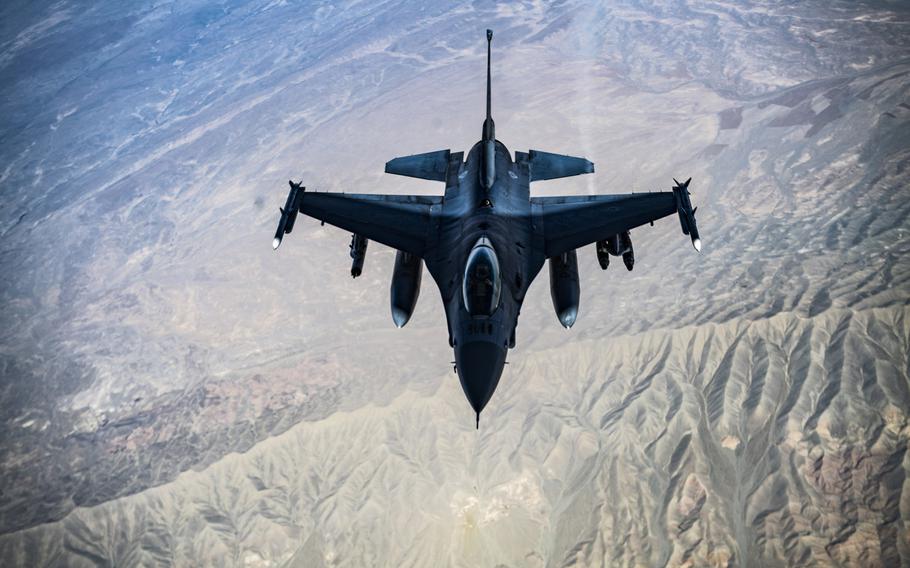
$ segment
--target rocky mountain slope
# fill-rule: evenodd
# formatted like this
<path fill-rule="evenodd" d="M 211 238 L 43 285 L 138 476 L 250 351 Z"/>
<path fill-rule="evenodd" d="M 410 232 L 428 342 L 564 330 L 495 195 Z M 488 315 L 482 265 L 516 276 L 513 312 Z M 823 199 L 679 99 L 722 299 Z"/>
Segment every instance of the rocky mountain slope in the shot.
<path fill-rule="evenodd" d="M 0 8 L 0 402 L 0 557 L 18 565 L 652 565 L 902 565 L 910 562 L 908 470 L 910 213 L 910 12 L 893 3 L 749 3 L 527 2 L 511 5 L 396 3 L 304 4 L 262 3 L 13 3 Z M 695 255 L 672 219 L 634 231 L 636 269 L 599 271 L 592 249 L 579 251 L 583 298 L 578 324 L 567 334 L 555 321 L 544 277 L 529 292 L 508 368 L 478 432 L 451 367 L 442 312 L 429 278 L 415 316 L 404 330 L 393 329 L 387 307 L 393 251 L 372 245 L 363 278 L 349 280 L 346 233 L 304 220 L 276 255 L 268 247 L 288 176 L 324 190 L 433 194 L 441 187 L 380 174 L 386 158 L 447 147 L 466 149 L 479 137 L 483 98 L 483 30 L 494 27 L 494 111 L 501 140 L 514 151 L 535 148 L 587 156 L 597 164 L 595 176 L 538 184 L 534 194 L 643 191 L 667 188 L 672 177 L 691 177 L 705 248 Z"/>

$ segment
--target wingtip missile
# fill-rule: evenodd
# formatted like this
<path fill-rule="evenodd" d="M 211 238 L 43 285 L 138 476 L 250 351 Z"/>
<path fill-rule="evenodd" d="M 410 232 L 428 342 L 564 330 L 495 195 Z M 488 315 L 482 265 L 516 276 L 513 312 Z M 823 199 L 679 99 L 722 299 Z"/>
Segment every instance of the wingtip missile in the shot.
<path fill-rule="evenodd" d="M 674 184 L 673 189 L 675 190 L 684 189 L 688 188 L 689 183 L 690 183 L 692 178 L 690 177 L 684 182 L 680 182 L 675 178 L 673 178 Z"/>
<path fill-rule="evenodd" d="M 284 207 L 279 207 L 280 217 L 277 229 L 272 244 L 273 250 L 277 250 L 281 243 L 284 235 L 291 233 L 299 210 L 300 200 L 305 189 L 300 183 L 295 183 L 289 179 L 290 190 Z"/>
<path fill-rule="evenodd" d="M 686 181 L 681 183 L 674 178 L 675 185 L 672 189 L 675 197 L 682 232 L 686 235 L 690 236 L 693 246 L 697 252 L 700 252 L 702 244 L 700 238 L 695 217 L 695 213 L 698 208 L 693 208 L 690 201 L 688 187 L 692 179 L 690 176 Z"/>

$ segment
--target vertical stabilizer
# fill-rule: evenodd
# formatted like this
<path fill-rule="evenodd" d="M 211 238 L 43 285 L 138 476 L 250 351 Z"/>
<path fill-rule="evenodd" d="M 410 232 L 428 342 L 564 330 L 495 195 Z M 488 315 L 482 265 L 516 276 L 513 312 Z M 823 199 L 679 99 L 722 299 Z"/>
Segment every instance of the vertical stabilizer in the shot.
<path fill-rule="evenodd" d="M 486 97 L 486 116 L 483 128 L 483 141 L 495 140 L 495 126 L 491 114 L 491 43 L 493 35 L 492 30 L 488 29 L 487 34 L 488 47 L 487 54 L 487 74 Z"/>
<path fill-rule="evenodd" d="M 481 183 L 484 188 L 490 189 L 495 181 L 495 125 L 491 115 L 491 43 L 493 35 L 492 30 L 488 29 L 487 34 L 488 47 L 487 54 L 487 75 L 486 98 L 486 117 L 483 124 L 482 142 L 483 144 L 481 178 Z"/>

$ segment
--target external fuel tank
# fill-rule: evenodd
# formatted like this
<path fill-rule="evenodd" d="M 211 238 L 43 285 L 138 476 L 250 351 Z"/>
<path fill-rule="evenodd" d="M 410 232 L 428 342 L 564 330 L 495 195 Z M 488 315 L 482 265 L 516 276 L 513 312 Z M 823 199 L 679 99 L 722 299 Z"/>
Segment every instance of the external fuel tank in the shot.
<path fill-rule="evenodd" d="M 556 314 L 561 324 L 567 329 L 574 324 L 577 317 L 580 295 L 580 287 L 577 266 L 577 255 L 574 249 L 557 257 L 549 258 L 550 285 L 551 297 Z"/>
<path fill-rule="evenodd" d="M 395 325 L 399 328 L 403 327 L 409 320 L 418 300 L 422 277 L 423 261 L 420 257 L 397 250 L 391 285 L 390 295 L 392 316 Z"/>

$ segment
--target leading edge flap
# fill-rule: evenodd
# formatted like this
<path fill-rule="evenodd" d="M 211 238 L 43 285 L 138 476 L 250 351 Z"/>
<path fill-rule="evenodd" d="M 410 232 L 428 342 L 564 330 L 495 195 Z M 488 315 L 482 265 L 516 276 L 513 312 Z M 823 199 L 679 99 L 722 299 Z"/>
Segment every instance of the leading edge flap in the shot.
<path fill-rule="evenodd" d="M 528 154 L 530 169 L 530 181 L 539 181 L 580 175 L 595 172 L 593 163 L 584 158 L 569 156 L 534 150 L 530 150 Z"/>
<path fill-rule="evenodd" d="M 446 181 L 446 174 L 450 153 L 449 149 L 395 158 L 387 162 L 385 166 L 385 172 L 387 173 L 435 181 Z"/>

